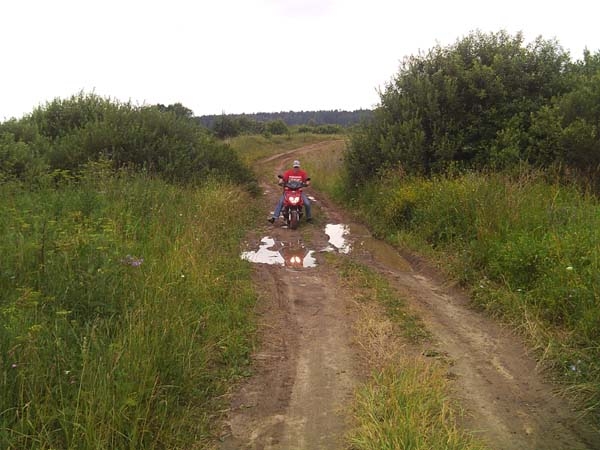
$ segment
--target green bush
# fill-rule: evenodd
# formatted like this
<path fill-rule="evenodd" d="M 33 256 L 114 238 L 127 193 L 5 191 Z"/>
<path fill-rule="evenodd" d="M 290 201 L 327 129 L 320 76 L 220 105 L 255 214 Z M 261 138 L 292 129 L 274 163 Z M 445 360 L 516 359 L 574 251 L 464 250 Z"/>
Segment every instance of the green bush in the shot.
<path fill-rule="evenodd" d="M 475 32 L 447 47 L 434 47 L 425 54 L 406 58 L 398 73 L 381 94 L 381 104 L 374 112 L 372 119 L 354 130 L 346 161 L 349 179 L 366 181 L 377 176 L 382 170 L 399 167 L 411 174 L 431 175 L 445 172 L 449 166 L 470 169 L 503 169 L 518 166 L 524 161 L 537 167 L 547 167 L 560 164 L 587 174 L 593 180 L 600 164 L 600 134 L 598 130 L 598 106 L 600 102 L 600 53 L 593 55 L 586 51 L 583 61 L 571 62 L 569 56 L 556 41 L 538 39 L 526 46 L 520 33 L 512 37 L 505 32 L 487 33 Z"/>
<path fill-rule="evenodd" d="M 279 119 L 277 120 L 271 121 L 266 123 L 266 131 L 271 134 L 276 135 L 280 135 L 289 134 L 289 129 L 285 122 L 283 120 Z"/>
<path fill-rule="evenodd" d="M 115 102 L 92 95 L 80 94 L 66 100 L 57 99 L 38 109 L 18 122 L 0 123 L 0 133 L 4 132 L 1 145 L 6 148 L 11 144 L 6 132 L 14 136 L 11 150 L 3 150 L 6 162 L 0 168 L 7 175 L 23 171 L 22 166 L 46 164 L 52 172 L 66 170 L 76 174 L 90 161 L 106 159 L 111 161 L 115 170 L 125 167 L 159 175 L 169 182 L 184 183 L 202 183 L 213 177 L 228 179 L 237 183 L 246 184 L 253 182 L 254 178 L 230 147 L 213 139 L 208 131 L 194 121 L 182 106 L 170 109 L 158 106 L 135 107 L 131 105 Z M 26 154 L 33 155 L 30 162 L 24 160 Z"/>

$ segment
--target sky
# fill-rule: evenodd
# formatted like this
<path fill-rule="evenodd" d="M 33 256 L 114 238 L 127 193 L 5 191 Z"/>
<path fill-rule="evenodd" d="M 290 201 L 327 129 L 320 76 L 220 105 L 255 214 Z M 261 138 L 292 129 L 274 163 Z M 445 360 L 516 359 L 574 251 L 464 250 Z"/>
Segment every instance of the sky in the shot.
<path fill-rule="evenodd" d="M 21 117 L 57 98 L 67 98 L 82 92 L 136 105 L 181 103 L 197 115 L 320 110 L 351 110 L 376 107 L 380 101 L 379 93 L 398 71 L 403 58 L 425 52 L 436 45 L 448 46 L 475 30 L 490 32 L 505 30 L 512 35 L 522 31 L 527 43 L 541 35 L 545 39 L 556 39 L 574 60 L 582 59 L 584 47 L 593 52 L 600 50 L 600 33 L 597 27 L 600 3 L 590 0 L 507 0 L 490 2 L 483 0 L 396 0 L 0 0 L 0 121 Z"/>

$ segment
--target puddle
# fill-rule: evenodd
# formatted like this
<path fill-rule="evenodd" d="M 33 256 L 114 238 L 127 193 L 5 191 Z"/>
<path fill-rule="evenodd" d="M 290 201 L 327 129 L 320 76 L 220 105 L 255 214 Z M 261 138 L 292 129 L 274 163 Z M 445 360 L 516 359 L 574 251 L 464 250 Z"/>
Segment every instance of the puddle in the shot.
<path fill-rule="evenodd" d="M 407 260 L 400 255 L 392 246 L 380 240 L 373 238 L 367 228 L 361 225 L 355 224 L 348 225 L 344 224 L 327 224 L 324 232 L 329 236 L 329 247 L 323 251 L 336 251 L 340 253 L 347 254 L 353 251 L 363 252 L 371 255 L 373 259 L 385 265 L 396 269 L 409 271 L 411 267 Z"/>
<path fill-rule="evenodd" d="M 284 247 L 281 249 L 281 253 L 284 259 L 284 264 L 286 267 L 307 268 L 312 267 L 316 267 L 317 263 L 315 258 L 313 257 L 314 251 L 305 249 L 305 247 L 301 246 L 296 248 L 292 247 Z"/>
<path fill-rule="evenodd" d="M 242 252 L 241 257 L 243 259 L 255 263 L 259 263 L 280 265 L 284 265 L 284 260 L 282 255 L 277 251 L 269 249 L 275 246 L 275 239 L 268 237 L 264 237 L 261 241 L 258 251 L 250 251 Z"/>
<path fill-rule="evenodd" d="M 325 232 L 329 237 L 329 244 L 340 253 L 348 254 L 351 250 L 351 246 L 350 242 L 346 238 L 350 231 L 348 226 L 343 224 L 327 224 L 325 228 Z M 329 250 L 334 250 L 330 248 Z"/>
<path fill-rule="evenodd" d="M 356 224 L 326 224 L 325 231 L 329 238 L 329 246 L 319 251 L 324 252 L 336 252 L 348 255 L 351 251 L 367 254 L 374 260 L 389 267 L 404 271 L 411 271 L 411 267 L 407 260 L 400 255 L 393 246 L 372 237 L 366 227 Z M 293 242 L 280 242 L 271 237 L 263 237 L 257 250 L 242 252 L 241 258 L 254 263 L 277 265 L 292 268 L 310 268 L 318 266 L 314 256 L 315 251 L 307 249 L 301 241 Z"/>
<path fill-rule="evenodd" d="M 254 263 L 258 263 L 283 266 L 295 268 L 305 268 L 316 267 L 317 263 L 314 257 L 314 251 L 306 249 L 301 243 L 296 244 L 288 243 L 277 243 L 272 237 L 264 237 L 258 250 L 254 251 L 246 251 L 241 253 L 241 258 Z"/>

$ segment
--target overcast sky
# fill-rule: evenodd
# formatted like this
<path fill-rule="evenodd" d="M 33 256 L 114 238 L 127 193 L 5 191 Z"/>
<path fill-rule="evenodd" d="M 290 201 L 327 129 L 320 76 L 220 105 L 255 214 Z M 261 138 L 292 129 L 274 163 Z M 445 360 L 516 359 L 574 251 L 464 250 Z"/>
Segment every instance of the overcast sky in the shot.
<path fill-rule="evenodd" d="M 594 52 L 600 49 L 600 32 L 597 25 L 600 3 L 592 0 L 506 0 L 490 2 L 479 0 L 363 0 L 0 0 L 0 120 L 21 116 L 57 97 L 65 98 L 82 91 L 138 105 L 182 103 L 197 115 L 207 114 L 372 108 L 379 103 L 378 91 L 397 73 L 400 61 L 406 56 L 427 50 L 437 44 L 450 45 L 473 30 L 523 32 L 528 43 L 540 34 L 547 39 L 556 38 L 575 60 L 581 58 L 585 47 Z"/>

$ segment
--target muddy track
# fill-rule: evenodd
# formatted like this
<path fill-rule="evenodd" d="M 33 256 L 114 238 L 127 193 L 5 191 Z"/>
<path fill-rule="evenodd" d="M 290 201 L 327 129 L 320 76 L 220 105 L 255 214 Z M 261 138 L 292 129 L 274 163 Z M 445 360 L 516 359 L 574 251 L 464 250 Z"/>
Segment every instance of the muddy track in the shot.
<path fill-rule="evenodd" d="M 295 263 L 282 265 L 256 264 L 254 277 L 261 293 L 258 308 L 261 347 L 254 356 L 254 374 L 231 394 L 231 405 L 219 445 L 221 449 L 344 449 L 344 432 L 351 425 L 350 406 L 354 388 L 368 376 L 368 368 L 362 367 L 363 358 L 353 339 L 353 325 L 358 316 L 349 294 L 339 287 L 336 273 L 326 263 L 320 250 L 328 247 L 328 238 L 321 225 L 303 225 L 296 231 L 265 223 L 248 240 L 248 246 L 256 248 L 264 236 L 273 238 L 272 251 L 291 250 L 296 256 Z M 389 246 L 372 238 L 364 227 L 350 224 L 350 239 L 355 249 L 348 257 L 357 258 L 383 274 L 422 319 L 433 338 L 427 345 L 431 354 L 443 355 L 451 362 L 448 376 L 452 381 L 453 393 L 467 413 L 465 426 L 479 437 L 492 449 L 600 449 L 600 435 L 579 419 L 566 400 L 558 398 L 537 372 L 535 362 L 519 338 L 485 316 L 469 308 L 467 296 L 448 285 L 432 270 L 408 254 L 405 259 Z M 290 160 L 321 150 L 332 143 L 310 145 L 267 158 L 259 163 L 257 171 L 266 177 L 261 184 L 265 192 L 265 211 L 271 211 L 280 192 L 274 182 L 277 170 L 289 164 Z M 350 223 L 350 218 L 320 194 L 313 192 L 318 204 L 319 223 Z M 296 262 L 306 257 L 312 258 L 317 266 L 306 268 Z"/>

